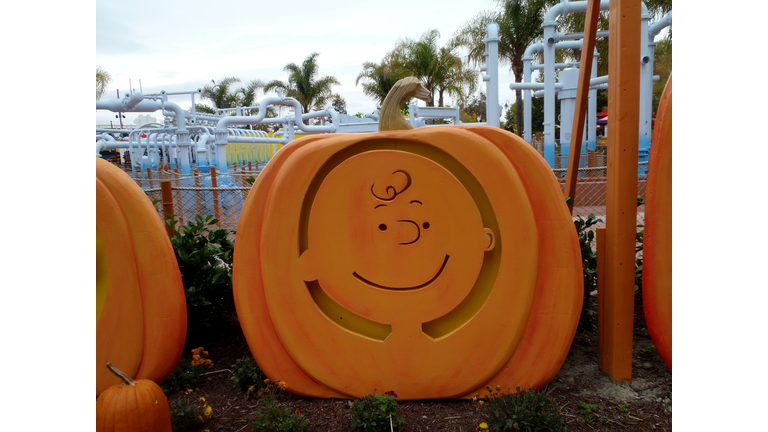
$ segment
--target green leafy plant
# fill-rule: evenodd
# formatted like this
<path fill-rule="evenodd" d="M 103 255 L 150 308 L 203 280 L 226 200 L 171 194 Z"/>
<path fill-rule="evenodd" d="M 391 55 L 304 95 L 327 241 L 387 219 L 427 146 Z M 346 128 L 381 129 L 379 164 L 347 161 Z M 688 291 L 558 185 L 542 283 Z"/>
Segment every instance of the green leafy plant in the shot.
<path fill-rule="evenodd" d="M 592 413 L 597 409 L 597 405 L 584 403 L 579 404 L 579 412 L 582 417 L 578 420 L 582 423 L 587 424 L 591 424 L 594 420 Z"/>
<path fill-rule="evenodd" d="M 384 393 L 378 393 L 374 390 L 373 394 L 368 394 L 353 402 L 352 411 L 350 415 L 351 421 L 351 426 L 354 431 L 365 432 L 380 432 L 394 430 L 400 430 L 406 421 L 397 413 L 397 403 L 396 399 L 399 395 L 393 391 L 388 391 Z"/>
<path fill-rule="evenodd" d="M 171 239 L 181 274 L 186 296 L 188 324 L 187 338 L 198 336 L 212 327 L 212 323 L 234 308 L 234 301 L 232 291 L 232 262 L 235 243 L 227 238 L 233 232 L 215 227 L 217 220 L 210 216 L 196 215 L 194 220 L 187 223 L 177 230 L 175 221 L 169 221 L 174 230 L 174 235 Z"/>
<path fill-rule="evenodd" d="M 232 367 L 233 375 L 231 378 L 237 385 L 240 390 L 247 393 L 252 386 L 255 389 L 259 389 L 264 387 L 264 381 L 266 377 L 253 357 L 247 356 L 236 360 L 236 363 Z"/>
<path fill-rule="evenodd" d="M 270 394 L 261 399 L 261 404 L 254 413 L 257 417 L 253 424 L 254 431 L 283 432 L 302 432 L 310 430 L 309 425 L 309 421 L 301 414 L 297 411 L 293 412 L 289 409 L 279 405 L 274 395 Z"/>
<path fill-rule="evenodd" d="M 508 389 L 505 393 L 500 391 L 500 385 L 495 390 L 487 386 L 488 394 L 486 398 L 475 397 L 480 405 L 482 411 L 487 420 L 487 424 L 492 431 L 512 431 L 519 432 L 552 431 L 558 432 L 566 429 L 567 425 L 564 419 L 560 417 L 556 406 L 547 395 L 532 388 L 524 391 L 517 387 L 517 394 L 512 394 Z"/>
<path fill-rule="evenodd" d="M 596 318 L 596 314 L 592 309 L 592 296 L 589 294 L 597 288 L 597 254 L 592 245 L 595 240 L 595 231 L 593 227 L 603 220 L 590 213 L 587 218 L 579 216 L 573 221 L 577 232 L 580 246 L 583 270 L 583 281 L 584 287 L 582 312 L 579 324 L 579 327 L 586 330 L 595 331 L 597 327 Z"/>
<path fill-rule="evenodd" d="M 256 393 L 260 400 L 260 405 L 254 413 L 257 417 L 253 425 L 254 431 L 285 432 L 302 432 L 310 430 L 308 420 L 297 410 L 293 412 L 289 409 L 280 406 L 277 400 L 277 394 L 287 388 L 287 384 L 282 381 L 265 379 L 263 387 Z M 249 393 L 253 392 L 253 387 L 250 387 Z"/>
<path fill-rule="evenodd" d="M 643 228 L 636 232 L 636 238 L 635 281 L 635 293 L 640 301 L 642 298 L 642 282 L 643 260 L 642 255 L 637 258 L 637 254 L 643 251 L 644 234 L 644 225 L 637 225 L 637 228 Z M 644 204 L 644 200 L 638 194 L 637 199 L 637 206 L 639 207 Z"/>
<path fill-rule="evenodd" d="M 619 405 L 616 407 L 619 412 L 624 413 L 628 412 L 628 408 L 626 406 L 622 405 Z"/>
<path fill-rule="evenodd" d="M 198 404 L 189 402 L 186 397 L 182 397 L 172 404 L 171 405 L 171 423 L 173 432 L 182 432 L 190 430 L 202 422 L 203 410 Z"/>
<path fill-rule="evenodd" d="M 207 365 L 197 365 L 193 366 L 189 361 L 182 359 L 174 371 L 160 386 L 165 393 L 176 390 L 183 390 L 194 387 L 198 384 L 200 375 L 207 370 Z"/>

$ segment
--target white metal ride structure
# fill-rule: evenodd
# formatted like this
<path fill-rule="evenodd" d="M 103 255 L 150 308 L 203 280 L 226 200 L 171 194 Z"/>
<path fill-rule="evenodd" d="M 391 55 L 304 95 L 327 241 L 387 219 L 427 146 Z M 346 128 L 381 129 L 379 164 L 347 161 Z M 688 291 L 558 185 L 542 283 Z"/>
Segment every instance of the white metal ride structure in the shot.
<path fill-rule="evenodd" d="M 586 12 L 588 1 L 563 1 L 548 11 L 542 24 L 543 40 L 529 46 L 523 55 L 524 71 L 523 83 L 510 83 L 510 89 L 524 91 L 524 139 L 532 144 L 531 91 L 536 91 L 533 96 L 544 97 L 544 157 L 551 167 L 555 168 L 555 93 L 561 101 L 560 127 L 561 166 L 567 166 L 575 108 L 576 89 L 578 82 L 578 63 L 555 64 L 555 51 L 559 49 L 582 49 L 584 33 L 561 33 L 556 31 L 557 18 L 562 15 Z M 671 11 L 660 20 L 649 25 L 650 16 L 645 5 L 641 4 L 641 39 L 644 43 L 638 65 L 641 69 L 639 140 L 639 162 L 647 162 L 650 149 L 652 118 L 652 89 L 654 81 L 658 81 L 659 77 L 652 75 L 655 43 L 654 39 L 662 30 L 672 24 L 672 15 Z M 588 150 L 594 150 L 596 145 L 596 134 L 595 130 L 597 90 L 606 90 L 609 76 L 596 77 L 597 52 L 595 52 L 591 74 L 586 134 L 587 145 L 582 148 L 582 155 Z M 532 70 L 543 70 L 544 83 L 532 83 Z M 544 64 L 539 66 L 532 64 L 534 52 L 543 52 Z M 600 10 L 609 10 L 609 0 L 600 0 Z M 608 37 L 608 31 L 597 31 L 597 38 Z M 555 69 L 562 69 L 559 76 L 561 82 L 555 83 Z M 645 171 L 639 168 L 639 175 L 644 176 Z"/>
<path fill-rule="evenodd" d="M 96 108 L 118 112 L 162 112 L 165 118 L 164 124 L 153 123 L 131 130 L 97 129 L 97 153 L 106 148 L 129 148 L 132 166 L 144 170 L 169 164 L 183 175 L 190 174 L 193 165 L 203 172 L 214 166 L 221 175 L 228 173 L 227 146 L 232 143 L 238 145 L 257 144 L 273 146 L 269 154 L 263 150 L 253 158 L 248 152 L 241 152 L 248 162 L 266 163 L 278 144 L 284 145 L 293 140 L 296 134 L 376 132 L 378 128 L 378 116 L 374 113 L 360 118 L 338 113 L 332 107 L 305 114 L 297 99 L 281 96 L 264 98 L 258 106 L 219 110 L 217 115 L 194 112 L 195 96 L 202 93 L 202 88 L 193 91 L 144 95 L 134 91 L 122 98 L 96 102 Z M 563 2 L 549 9 L 542 25 L 544 39 L 529 46 L 524 55 L 524 79 L 522 83 L 510 83 L 510 90 L 522 89 L 524 94 L 524 139 L 532 144 L 531 96 L 544 97 L 544 157 L 551 167 L 555 168 L 555 93 L 561 102 L 561 166 L 566 166 L 569 151 L 578 77 L 578 63 L 555 64 L 555 49 L 580 49 L 583 45 L 583 33 L 556 33 L 556 20 L 561 15 L 586 12 L 587 1 Z M 650 146 L 651 127 L 652 83 L 659 78 L 652 75 L 654 38 L 672 22 L 672 13 L 649 25 L 650 15 L 642 4 L 641 36 L 645 42 L 639 64 L 641 68 L 639 149 L 641 162 L 647 159 Z M 500 119 L 498 64 L 499 26 L 491 22 L 486 28 L 485 49 L 486 64 L 481 67 L 482 79 L 486 84 L 487 125 L 499 127 Z M 442 119 L 451 124 L 460 124 L 458 107 L 421 107 L 411 104 L 409 122 L 415 127 L 427 127 L 425 120 Z M 590 84 L 588 126 L 585 130 L 587 144 L 582 151 L 594 150 L 596 143 L 595 123 L 597 90 L 607 88 L 608 76 L 596 77 L 597 52 L 595 53 Z M 245 125 L 280 124 L 283 128 L 271 138 L 265 133 L 244 128 Z M 190 95 L 193 108 L 191 112 L 183 110 L 178 104 L 168 101 L 169 95 Z M 276 106 L 289 106 L 293 110 L 286 116 L 267 118 L 267 109 Z M 533 70 L 543 70 L 544 83 L 532 83 Z M 544 64 L 535 66 L 532 62 L 534 52 L 543 52 Z M 116 141 L 110 134 L 118 132 L 128 133 L 128 142 Z M 304 121 L 318 118 L 327 119 L 324 125 L 311 125 Z M 600 10 L 608 10 L 609 0 L 600 0 Z M 555 69 L 561 69 L 559 82 L 555 83 Z M 596 37 L 608 37 L 608 31 L 598 31 Z M 242 115 L 246 111 L 256 111 L 256 115 Z M 225 114 L 230 111 L 235 111 L 235 116 Z"/>

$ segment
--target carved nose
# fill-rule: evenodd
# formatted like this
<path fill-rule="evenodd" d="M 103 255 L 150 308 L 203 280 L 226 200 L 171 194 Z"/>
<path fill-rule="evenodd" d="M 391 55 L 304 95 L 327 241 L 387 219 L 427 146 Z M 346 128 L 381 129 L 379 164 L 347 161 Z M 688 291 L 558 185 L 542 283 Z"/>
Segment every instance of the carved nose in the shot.
<path fill-rule="evenodd" d="M 418 224 L 413 221 L 409 220 L 398 220 L 399 225 L 398 228 L 398 237 L 401 241 L 398 245 L 407 245 L 412 244 L 419 240 L 420 236 L 420 228 Z"/>

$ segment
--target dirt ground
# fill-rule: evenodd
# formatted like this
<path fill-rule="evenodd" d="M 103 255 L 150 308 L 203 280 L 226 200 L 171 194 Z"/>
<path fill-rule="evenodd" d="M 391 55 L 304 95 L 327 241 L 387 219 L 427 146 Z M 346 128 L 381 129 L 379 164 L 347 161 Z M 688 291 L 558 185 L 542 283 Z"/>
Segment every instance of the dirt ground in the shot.
<path fill-rule="evenodd" d="M 633 379 L 631 384 L 615 385 L 598 368 L 597 334 L 579 330 L 564 364 L 557 376 L 545 391 L 556 404 L 570 431 L 672 431 L 672 376 L 656 350 L 646 328 L 641 299 L 636 299 L 635 313 Z M 236 317 L 233 313 L 227 322 L 223 324 L 218 337 L 204 344 L 214 365 L 191 393 L 178 391 L 167 394 L 171 404 L 180 397 L 204 397 L 213 410 L 212 418 L 196 427 L 193 431 L 251 431 L 258 400 L 254 397 L 248 398 L 236 388 L 230 369 L 237 359 L 251 355 Z M 399 402 L 398 407 L 399 413 L 406 421 L 404 431 L 474 431 L 484 419 L 481 411 L 476 413 L 477 403 L 460 400 L 431 400 L 425 401 Z M 351 431 L 350 423 L 351 401 L 302 397 L 286 393 L 279 396 L 280 403 L 293 411 L 297 410 L 307 418 L 312 431 Z M 582 403 L 596 406 L 590 414 L 583 414 Z M 188 348 L 182 361 L 190 361 L 191 355 Z"/>

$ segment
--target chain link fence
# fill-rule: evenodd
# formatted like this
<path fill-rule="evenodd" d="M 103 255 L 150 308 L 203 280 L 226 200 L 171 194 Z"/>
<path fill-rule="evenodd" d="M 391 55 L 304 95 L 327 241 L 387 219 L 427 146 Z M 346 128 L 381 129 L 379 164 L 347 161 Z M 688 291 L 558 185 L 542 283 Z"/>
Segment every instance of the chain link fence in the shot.
<path fill-rule="evenodd" d="M 606 222 L 607 178 L 607 146 L 604 139 L 599 141 L 596 150 L 591 150 L 584 154 L 580 155 L 579 167 L 573 211 L 573 216 L 586 218 L 589 214 L 593 214 L 601 220 L 595 227 L 604 227 Z M 565 189 L 568 155 L 563 155 L 556 147 L 555 156 L 555 167 L 553 171 L 560 184 L 561 190 Z M 646 191 L 646 176 L 648 168 L 648 162 L 640 162 L 638 169 L 638 187 L 637 194 L 645 203 Z M 645 205 L 641 204 L 637 210 L 637 218 L 638 232 L 642 230 L 645 222 Z M 533 147 L 544 157 L 543 138 L 538 134 L 533 137 Z"/>
<path fill-rule="evenodd" d="M 161 182 L 170 181 L 173 200 L 173 219 L 178 221 L 177 227 L 195 219 L 195 215 L 212 216 L 219 221 L 217 225 L 221 228 L 232 231 L 236 230 L 242 208 L 251 186 L 248 179 L 255 179 L 263 167 L 257 165 L 230 167 L 230 171 L 225 174 L 210 172 L 202 172 L 196 171 L 190 175 L 182 175 L 175 171 L 165 170 L 154 171 L 148 170 L 143 172 L 126 170 L 127 174 L 136 181 L 152 202 L 159 214 L 163 217 L 163 204 Z"/>

